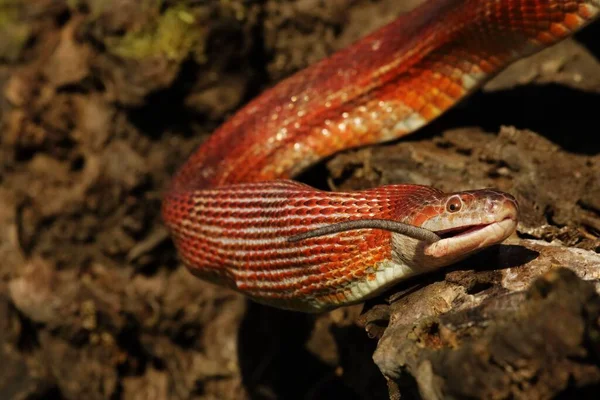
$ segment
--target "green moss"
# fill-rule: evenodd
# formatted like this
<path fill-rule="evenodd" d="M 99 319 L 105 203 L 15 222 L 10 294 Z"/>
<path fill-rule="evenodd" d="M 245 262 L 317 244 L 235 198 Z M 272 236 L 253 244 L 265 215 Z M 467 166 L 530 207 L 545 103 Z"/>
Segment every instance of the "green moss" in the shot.
<path fill-rule="evenodd" d="M 0 0 L 0 39 L 0 60 L 9 61 L 9 62 L 17 60 L 30 36 L 30 30 L 28 24 L 23 19 L 22 4 L 21 0 Z"/>
<path fill-rule="evenodd" d="M 169 8 L 153 23 L 131 32 L 120 38 L 111 38 L 106 41 L 109 51 L 123 58 L 136 59 L 142 59 L 156 57 L 165 57 L 171 60 L 180 61 L 188 56 L 203 35 L 203 30 L 196 22 L 196 16 L 187 8 L 179 5 Z"/>

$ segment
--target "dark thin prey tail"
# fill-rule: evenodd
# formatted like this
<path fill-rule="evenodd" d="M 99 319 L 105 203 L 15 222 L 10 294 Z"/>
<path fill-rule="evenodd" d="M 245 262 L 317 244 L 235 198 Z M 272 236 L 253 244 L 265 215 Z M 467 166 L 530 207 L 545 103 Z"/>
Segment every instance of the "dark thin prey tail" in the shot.
<path fill-rule="evenodd" d="M 352 230 L 363 229 L 380 229 L 404 235 L 416 239 L 432 243 L 440 240 L 439 236 L 433 232 L 426 229 L 395 221 L 379 219 L 368 219 L 364 220 L 354 220 L 331 224 L 289 237 L 287 242 L 296 242 L 304 240 L 333 234 Z"/>

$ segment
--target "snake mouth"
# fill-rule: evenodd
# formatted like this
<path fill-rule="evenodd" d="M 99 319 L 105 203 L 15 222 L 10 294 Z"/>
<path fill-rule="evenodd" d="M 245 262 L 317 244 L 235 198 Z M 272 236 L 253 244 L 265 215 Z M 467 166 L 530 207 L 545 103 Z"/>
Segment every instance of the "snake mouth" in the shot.
<path fill-rule="evenodd" d="M 436 258 L 445 257 L 464 256 L 471 252 L 502 242 L 515 231 L 518 221 L 511 216 L 499 221 L 486 224 L 479 224 L 469 225 L 438 231 L 435 232 L 442 238 L 437 242 L 433 243 L 426 248 L 425 253 Z"/>
<path fill-rule="evenodd" d="M 457 237 L 479 230 L 491 225 L 491 223 L 487 224 L 481 224 L 467 225 L 448 229 L 436 231 L 435 232 L 441 239 L 445 239 L 453 237 Z"/>

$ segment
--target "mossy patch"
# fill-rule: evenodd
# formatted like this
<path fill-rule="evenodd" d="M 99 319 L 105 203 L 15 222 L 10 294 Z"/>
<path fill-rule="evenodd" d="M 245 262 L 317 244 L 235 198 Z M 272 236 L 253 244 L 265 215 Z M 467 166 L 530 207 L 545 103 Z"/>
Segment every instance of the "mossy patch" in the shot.
<path fill-rule="evenodd" d="M 108 50 L 114 54 L 124 58 L 132 59 L 161 58 L 165 57 L 173 61 L 181 61 L 187 57 L 200 41 L 204 34 L 204 28 L 198 24 L 197 19 L 192 10 L 182 5 L 178 5 L 167 9 L 160 17 L 148 24 L 134 31 L 129 32 L 118 38 L 107 38 L 106 42 Z"/>
<path fill-rule="evenodd" d="M 30 30 L 27 23 L 23 19 L 23 3 L 19 0 L 0 0 L 0 39 L 0 61 L 14 62 L 18 59 L 26 43 L 30 36 Z"/>

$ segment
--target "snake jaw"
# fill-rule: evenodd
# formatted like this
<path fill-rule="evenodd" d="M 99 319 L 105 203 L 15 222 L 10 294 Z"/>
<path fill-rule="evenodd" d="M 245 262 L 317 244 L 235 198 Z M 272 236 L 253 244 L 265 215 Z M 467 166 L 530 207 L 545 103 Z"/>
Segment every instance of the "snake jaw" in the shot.
<path fill-rule="evenodd" d="M 516 229 L 518 221 L 518 205 L 513 196 L 493 190 L 483 190 L 476 193 L 472 191 L 450 195 L 447 199 L 460 198 L 462 208 L 457 212 L 451 213 L 447 211 L 440 213 L 439 217 L 432 219 L 426 226 L 441 237 L 441 240 L 426 246 L 424 250 L 424 255 L 448 264 L 463 258 L 474 252 L 501 242 L 510 236 Z"/>
<path fill-rule="evenodd" d="M 473 252 L 501 242 L 507 238 L 516 230 L 517 224 L 517 220 L 512 218 L 507 218 L 498 222 L 494 222 L 486 225 L 476 225 L 461 231 L 456 235 L 444 238 L 426 247 L 424 253 L 428 256 L 439 258 L 455 257 L 453 262 L 468 255 Z"/>

